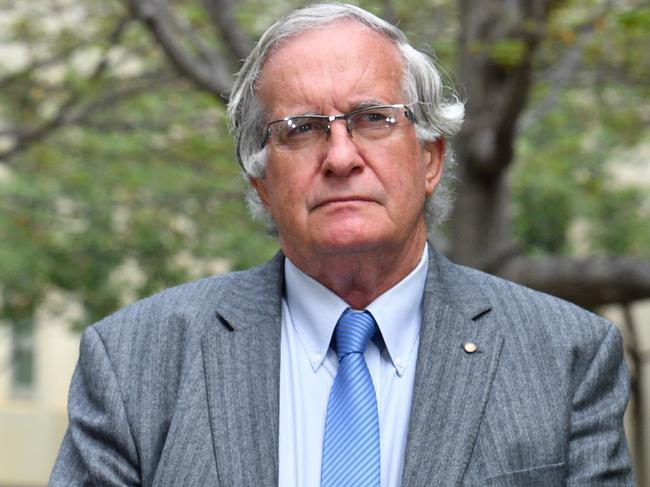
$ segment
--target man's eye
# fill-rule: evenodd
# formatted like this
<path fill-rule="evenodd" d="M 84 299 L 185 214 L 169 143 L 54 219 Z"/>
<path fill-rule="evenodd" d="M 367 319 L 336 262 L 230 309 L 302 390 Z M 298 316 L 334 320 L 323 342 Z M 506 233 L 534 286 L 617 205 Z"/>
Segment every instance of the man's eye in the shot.
<path fill-rule="evenodd" d="M 356 115 L 353 120 L 354 127 L 358 129 L 377 129 L 390 127 L 397 122 L 390 112 L 372 110 L 374 111 L 363 112 Z"/>
<path fill-rule="evenodd" d="M 375 122 L 383 122 L 387 120 L 387 116 L 385 114 L 378 112 L 370 112 L 368 113 L 364 113 L 363 116 L 363 121 L 372 123 Z"/>
<path fill-rule="evenodd" d="M 290 121 L 287 125 L 287 130 L 286 137 L 291 138 L 305 136 L 320 129 L 320 126 L 312 121 Z"/>

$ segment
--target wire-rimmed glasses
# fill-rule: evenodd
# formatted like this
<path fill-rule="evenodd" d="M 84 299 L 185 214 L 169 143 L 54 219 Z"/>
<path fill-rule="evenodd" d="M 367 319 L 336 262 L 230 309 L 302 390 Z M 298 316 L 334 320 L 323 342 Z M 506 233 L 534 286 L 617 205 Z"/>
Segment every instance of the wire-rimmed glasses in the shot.
<path fill-rule="evenodd" d="M 378 105 L 363 107 L 341 115 L 304 115 L 287 117 L 270 122 L 267 126 L 266 133 L 261 145 L 262 149 L 268 144 L 278 151 L 292 151 L 307 150 L 314 147 L 327 140 L 330 134 L 332 122 L 339 120 L 346 121 L 347 130 L 351 138 L 357 137 L 363 140 L 378 140 L 387 136 L 403 125 L 416 122 L 415 116 L 408 106 L 403 104 L 393 104 L 389 105 Z"/>

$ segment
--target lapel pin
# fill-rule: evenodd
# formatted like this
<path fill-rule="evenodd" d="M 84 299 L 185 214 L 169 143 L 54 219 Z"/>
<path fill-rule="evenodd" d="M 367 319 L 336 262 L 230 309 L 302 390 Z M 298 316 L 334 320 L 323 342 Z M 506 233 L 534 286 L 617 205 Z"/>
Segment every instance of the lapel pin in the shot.
<path fill-rule="evenodd" d="M 475 343 L 471 342 L 467 342 L 463 344 L 463 348 L 466 353 L 471 354 L 477 351 L 478 349 L 477 345 Z"/>

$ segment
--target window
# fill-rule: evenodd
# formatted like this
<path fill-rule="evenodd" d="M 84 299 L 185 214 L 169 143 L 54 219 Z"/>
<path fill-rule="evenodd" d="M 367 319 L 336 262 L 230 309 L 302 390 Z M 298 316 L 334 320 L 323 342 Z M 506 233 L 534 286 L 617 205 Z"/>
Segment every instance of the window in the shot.
<path fill-rule="evenodd" d="M 35 378 L 34 336 L 33 327 L 28 327 L 22 327 L 13 331 L 12 336 L 11 368 L 12 372 L 12 395 L 18 398 L 32 397 Z"/>

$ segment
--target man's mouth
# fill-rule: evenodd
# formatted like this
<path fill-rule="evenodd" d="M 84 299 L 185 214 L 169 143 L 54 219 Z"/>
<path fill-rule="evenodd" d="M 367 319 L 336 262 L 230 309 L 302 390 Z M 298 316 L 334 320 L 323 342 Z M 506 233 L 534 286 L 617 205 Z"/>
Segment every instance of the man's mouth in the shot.
<path fill-rule="evenodd" d="M 352 196 L 340 196 L 328 198 L 322 200 L 315 204 L 312 209 L 315 209 L 329 205 L 344 204 L 349 203 L 353 203 L 374 202 L 374 199 L 366 196 L 360 196 L 354 195 Z"/>

